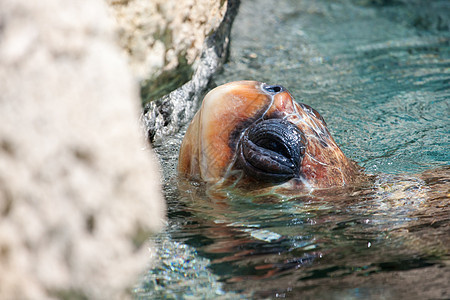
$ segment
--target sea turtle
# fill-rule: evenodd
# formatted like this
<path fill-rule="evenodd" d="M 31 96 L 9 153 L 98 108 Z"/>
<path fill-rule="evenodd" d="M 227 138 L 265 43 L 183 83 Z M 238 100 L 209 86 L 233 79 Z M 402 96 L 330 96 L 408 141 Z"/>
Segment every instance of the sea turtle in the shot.
<path fill-rule="evenodd" d="M 450 244 L 448 236 L 450 168 L 446 167 L 429 170 L 419 175 L 406 174 L 365 174 L 360 167 L 345 156 L 332 138 L 321 115 L 306 104 L 296 103 L 285 87 L 252 81 L 239 81 L 220 86 L 208 93 L 187 131 L 180 150 L 178 171 L 188 182 L 181 180 L 180 196 L 175 199 L 182 202 L 183 217 L 178 228 L 186 226 L 186 231 L 177 232 L 177 236 L 185 237 L 195 235 L 196 239 L 183 239 L 194 243 L 197 250 L 219 268 L 226 263 L 230 270 L 225 282 L 239 285 L 240 291 L 248 284 L 252 290 L 263 290 L 268 281 L 279 287 L 293 282 L 302 283 L 293 288 L 302 289 L 306 278 L 311 278 L 311 274 L 321 274 L 325 277 L 334 278 L 337 261 L 356 270 L 384 272 L 384 266 L 389 266 L 390 273 L 395 266 L 406 265 L 414 269 L 420 264 L 444 260 Z M 288 283 L 277 278 L 295 278 Z M 191 184 L 198 179 L 208 184 Z"/>
<path fill-rule="evenodd" d="M 359 177 L 360 167 L 345 156 L 328 131 L 326 123 L 320 114 L 308 105 L 296 102 L 286 88 L 280 85 L 272 85 L 254 81 L 236 81 L 219 86 L 209 92 L 205 97 L 201 107 L 189 125 L 180 149 L 178 169 L 179 173 L 186 178 L 200 180 L 212 184 L 231 180 L 240 186 L 259 185 L 282 185 L 291 190 L 326 188 L 346 185 L 355 181 Z"/>

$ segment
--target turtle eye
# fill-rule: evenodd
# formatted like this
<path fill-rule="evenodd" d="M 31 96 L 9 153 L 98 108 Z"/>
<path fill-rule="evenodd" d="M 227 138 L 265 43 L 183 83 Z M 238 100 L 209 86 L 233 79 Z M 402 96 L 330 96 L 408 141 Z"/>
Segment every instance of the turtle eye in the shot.
<path fill-rule="evenodd" d="M 283 86 L 279 85 L 269 85 L 263 84 L 262 89 L 268 93 L 268 94 L 273 95 L 277 94 L 283 91 L 285 91 L 285 88 Z"/>

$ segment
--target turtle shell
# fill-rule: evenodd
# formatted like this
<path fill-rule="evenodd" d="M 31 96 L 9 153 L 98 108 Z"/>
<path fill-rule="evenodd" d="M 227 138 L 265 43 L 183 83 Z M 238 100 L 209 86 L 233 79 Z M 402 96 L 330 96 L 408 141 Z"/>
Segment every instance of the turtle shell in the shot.
<path fill-rule="evenodd" d="M 255 81 L 238 81 L 225 84 L 210 91 L 205 97 L 200 108 L 189 125 L 180 149 L 178 169 L 179 174 L 189 179 L 201 180 L 211 184 L 231 178 L 243 185 L 250 184 L 286 184 L 295 189 L 308 188 L 324 188 L 344 185 L 355 180 L 359 172 L 359 167 L 345 156 L 330 134 L 321 115 L 308 105 L 295 102 L 293 97 L 283 86 L 267 84 Z"/>

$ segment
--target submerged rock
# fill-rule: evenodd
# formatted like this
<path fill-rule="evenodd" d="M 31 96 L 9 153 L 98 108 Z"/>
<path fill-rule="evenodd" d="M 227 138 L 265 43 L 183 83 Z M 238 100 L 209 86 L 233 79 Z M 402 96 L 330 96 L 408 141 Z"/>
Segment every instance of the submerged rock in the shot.
<path fill-rule="evenodd" d="M 106 5 L 101 1 L 68 1 L 50 0 L 37 4 L 24 0 L 5 0 L 0 3 L 0 40 L 0 174 L 0 299 L 78 298 L 115 299 L 130 296 L 130 289 L 137 281 L 137 277 L 151 258 L 145 242 L 151 233 L 161 227 L 164 205 L 159 186 L 159 171 L 152 153 L 145 148 L 139 130 L 139 94 L 138 87 L 113 37 L 114 22 L 108 17 Z"/>

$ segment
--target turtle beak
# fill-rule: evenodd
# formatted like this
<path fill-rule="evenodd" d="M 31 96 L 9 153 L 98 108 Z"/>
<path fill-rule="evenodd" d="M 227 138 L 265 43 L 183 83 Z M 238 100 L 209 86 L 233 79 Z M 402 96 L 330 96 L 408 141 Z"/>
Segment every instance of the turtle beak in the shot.
<path fill-rule="evenodd" d="M 237 167 L 243 170 L 246 175 L 257 180 L 267 182 L 283 182 L 299 176 L 301 163 L 306 150 L 306 140 L 303 133 L 293 124 L 283 119 L 270 119 L 260 121 L 251 125 L 245 132 L 241 138 L 238 146 Z"/>

